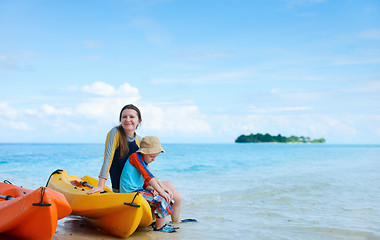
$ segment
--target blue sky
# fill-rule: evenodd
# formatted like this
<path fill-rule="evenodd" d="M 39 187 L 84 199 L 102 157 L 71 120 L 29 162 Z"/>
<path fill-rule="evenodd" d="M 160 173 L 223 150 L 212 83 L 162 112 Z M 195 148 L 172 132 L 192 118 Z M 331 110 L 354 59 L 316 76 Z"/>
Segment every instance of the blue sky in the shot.
<path fill-rule="evenodd" d="M 138 130 L 139 135 L 156 135 L 165 143 L 232 143 L 241 134 L 264 133 L 325 138 L 328 143 L 380 143 L 380 2 L 375 0 L 348 1 L 338 0 L 275 0 L 261 1 L 239 0 L 202 1 L 156 0 L 86 0 L 78 1 L 0 0 L 0 142 L 103 143 L 108 131 L 118 123 L 118 115 L 122 106 L 131 102 L 142 110 L 143 124 Z"/>

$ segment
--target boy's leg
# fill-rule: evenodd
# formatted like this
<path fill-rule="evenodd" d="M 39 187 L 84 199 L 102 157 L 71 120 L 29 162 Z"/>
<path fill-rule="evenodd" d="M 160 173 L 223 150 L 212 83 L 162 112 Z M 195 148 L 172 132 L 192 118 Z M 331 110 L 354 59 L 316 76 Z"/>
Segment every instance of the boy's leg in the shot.
<path fill-rule="evenodd" d="M 156 218 L 156 222 L 154 227 L 157 231 L 157 229 L 161 229 L 165 224 L 165 218 Z"/>
<path fill-rule="evenodd" d="M 182 198 L 179 192 L 177 191 L 172 183 L 167 181 L 163 181 L 162 183 L 172 191 L 174 196 L 173 197 L 175 202 L 174 203 L 172 206 L 173 212 L 171 215 L 172 222 L 181 222 L 180 218 L 181 204 Z"/>

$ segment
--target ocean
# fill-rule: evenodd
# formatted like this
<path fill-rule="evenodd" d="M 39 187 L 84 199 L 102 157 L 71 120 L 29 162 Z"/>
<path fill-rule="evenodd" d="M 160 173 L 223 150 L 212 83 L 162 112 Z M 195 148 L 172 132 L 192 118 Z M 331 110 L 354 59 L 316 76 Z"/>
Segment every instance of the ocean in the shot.
<path fill-rule="evenodd" d="M 183 197 L 181 218 L 196 218 L 198 223 L 179 223 L 180 230 L 172 234 L 153 232 L 150 227 L 137 230 L 129 239 L 306 239 L 310 240 L 329 239 L 380 239 L 380 145 L 291 144 L 240 144 L 162 144 L 166 152 L 158 156 L 154 162 L 150 164 L 151 171 L 162 181 L 172 181 Z M 0 181 L 7 180 L 16 185 L 34 189 L 45 185 L 51 173 L 57 169 L 66 169 L 69 175 L 83 176 L 87 175 L 97 178 L 103 160 L 104 144 L 0 144 Z M 53 239 L 117 239 L 93 228 L 82 219 L 73 215 L 59 221 L 57 232 Z"/>

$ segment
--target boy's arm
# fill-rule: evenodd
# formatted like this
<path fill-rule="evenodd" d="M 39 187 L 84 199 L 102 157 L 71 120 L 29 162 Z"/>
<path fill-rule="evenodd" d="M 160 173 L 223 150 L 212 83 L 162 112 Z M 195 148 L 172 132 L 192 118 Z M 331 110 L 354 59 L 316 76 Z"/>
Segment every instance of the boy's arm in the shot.
<path fill-rule="evenodd" d="M 145 184 L 143 188 L 147 191 L 149 192 L 154 196 L 160 195 L 159 194 L 153 187 L 149 185 L 145 187 Z"/>
<path fill-rule="evenodd" d="M 149 182 L 149 183 L 163 198 L 169 203 L 172 199 L 172 198 L 161 186 L 160 182 L 155 178 L 151 178 Z"/>
<path fill-rule="evenodd" d="M 165 185 L 161 183 L 162 182 L 157 179 L 158 182 L 162 189 L 169 194 L 171 199 L 175 198 L 174 197 L 174 195 L 170 189 Z"/>

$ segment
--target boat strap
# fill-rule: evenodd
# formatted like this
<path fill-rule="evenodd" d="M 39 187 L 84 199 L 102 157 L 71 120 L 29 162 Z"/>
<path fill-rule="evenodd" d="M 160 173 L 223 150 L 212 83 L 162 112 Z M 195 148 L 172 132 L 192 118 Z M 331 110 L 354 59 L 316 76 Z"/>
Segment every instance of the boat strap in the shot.
<path fill-rule="evenodd" d="M 40 187 L 41 189 L 41 202 L 37 203 L 34 203 L 31 205 L 36 206 L 40 206 L 44 207 L 46 206 L 50 206 L 52 205 L 48 203 L 44 203 L 43 200 L 43 199 L 45 192 L 46 188 L 42 187 Z"/>

